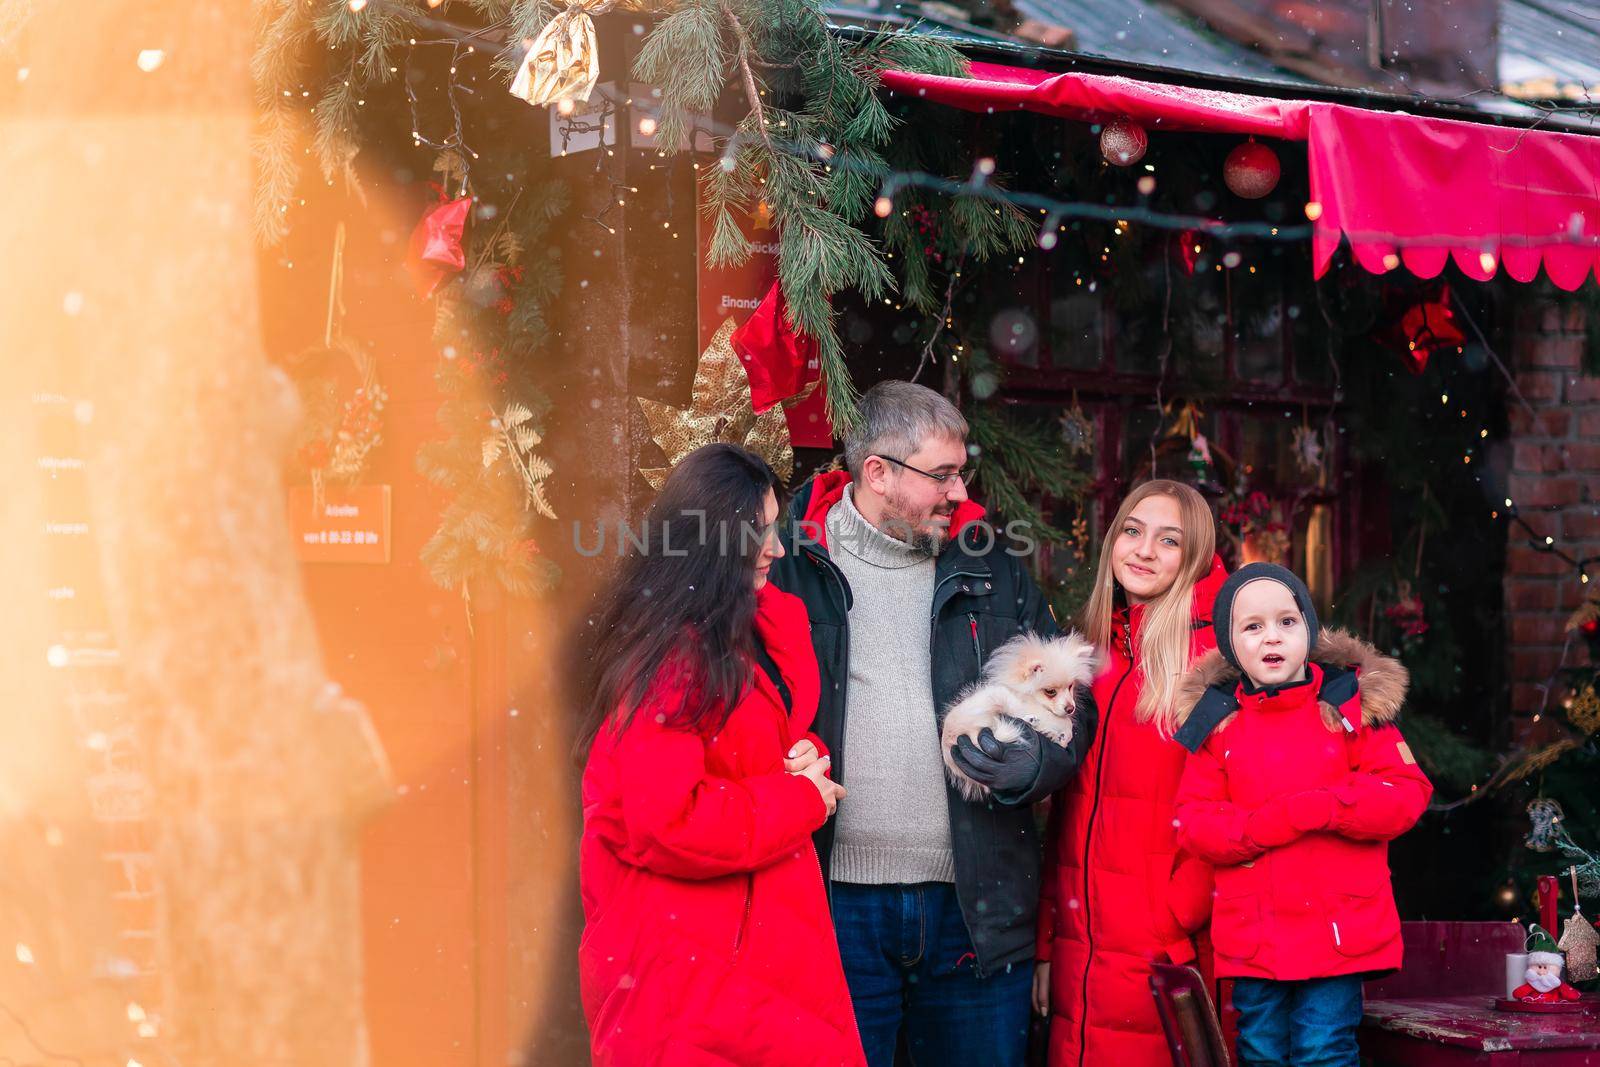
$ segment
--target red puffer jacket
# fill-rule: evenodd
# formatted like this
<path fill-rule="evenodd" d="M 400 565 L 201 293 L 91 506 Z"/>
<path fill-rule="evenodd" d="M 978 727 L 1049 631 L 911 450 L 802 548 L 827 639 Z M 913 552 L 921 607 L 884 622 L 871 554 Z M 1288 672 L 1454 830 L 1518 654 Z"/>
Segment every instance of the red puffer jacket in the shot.
<path fill-rule="evenodd" d="M 1402 962 L 1401 934 L 1387 866 L 1387 842 L 1411 828 L 1426 806 L 1433 790 L 1394 723 L 1406 690 L 1406 669 L 1366 644 L 1337 631 L 1327 631 L 1318 642 L 1307 683 L 1251 693 L 1218 653 L 1205 658 L 1185 682 L 1187 717 L 1202 719 L 1199 732 L 1180 728 L 1179 737 L 1202 745 L 1186 767 L 1178 798 L 1179 842 L 1215 864 L 1216 897 L 1211 926 L 1218 976 L 1294 980 L 1395 970 Z M 1207 719 L 1221 719 L 1205 738 Z"/>
<path fill-rule="evenodd" d="M 1196 957 L 1190 935 L 1206 923 L 1212 886 L 1208 864 L 1178 854 L 1174 826 L 1174 801 L 1187 752 L 1152 723 L 1139 723 L 1134 714 L 1143 683 L 1131 655 L 1137 650 L 1143 607 L 1137 605 L 1116 620 L 1108 662 L 1093 687 L 1101 724 L 1077 775 L 1056 798 L 1047 832 L 1045 866 L 1039 913 L 1038 960 L 1051 962 L 1049 1061 L 1051 1067 L 1154 1067 L 1171 1062 L 1148 985 L 1150 961 L 1164 958 L 1186 963 Z M 1194 590 L 1192 657 L 1216 646 L 1210 624 L 1212 603 L 1227 574 L 1219 558 Z"/>
<path fill-rule="evenodd" d="M 718 732 L 710 737 L 666 725 L 661 709 L 672 706 L 672 692 L 652 693 L 624 731 L 603 728 L 589 756 L 583 779 L 584 828 L 580 848 L 580 880 L 586 924 L 579 950 L 581 992 L 596 1066 L 865 1064 L 811 835 L 825 821 L 825 806 L 813 783 L 782 770 L 790 746 L 807 734 L 818 700 L 819 682 L 803 603 L 768 584 L 758 594 L 757 630 L 792 696 L 791 714 L 763 670 L 754 670 L 754 684 Z"/>

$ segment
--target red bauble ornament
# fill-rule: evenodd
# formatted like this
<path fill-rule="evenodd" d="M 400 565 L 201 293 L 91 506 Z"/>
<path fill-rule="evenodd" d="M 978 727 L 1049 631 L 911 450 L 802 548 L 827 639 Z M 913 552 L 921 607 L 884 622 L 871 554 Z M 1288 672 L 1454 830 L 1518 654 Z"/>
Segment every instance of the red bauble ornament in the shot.
<path fill-rule="evenodd" d="M 427 211 L 411 235 L 407 264 L 420 297 L 430 297 L 445 278 L 462 270 L 466 264 L 462 241 L 473 198 L 463 197 L 455 200 L 438 203 Z"/>
<path fill-rule="evenodd" d="M 1225 161 L 1224 170 L 1224 182 L 1236 196 L 1247 199 L 1259 199 L 1269 194 L 1276 186 L 1280 177 L 1280 163 L 1273 149 L 1249 139 L 1232 150 Z"/>
<path fill-rule="evenodd" d="M 1104 160 L 1115 166 L 1132 166 L 1142 159 L 1148 147 L 1148 135 L 1140 125 L 1128 118 L 1116 118 L 1105 124 L 1100 135 L 1100 149 Z"/>

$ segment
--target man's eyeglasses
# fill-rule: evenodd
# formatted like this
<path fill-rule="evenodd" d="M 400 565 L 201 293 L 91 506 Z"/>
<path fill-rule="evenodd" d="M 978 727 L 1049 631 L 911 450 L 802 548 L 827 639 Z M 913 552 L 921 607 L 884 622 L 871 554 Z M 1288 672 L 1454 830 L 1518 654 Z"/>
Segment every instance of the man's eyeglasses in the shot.
<path fill-rule="evenodd" d="M 978 461 L 974 459 L 966 466 L 957 471 L 944 473 L 932 473 L 911 465 L 893 457 L 884 455 L 879 457 L 884 460 L 928 478 L 943 486 L 947 486 L 951 479 L 959 478 L 964 485 L 970 485 L 976 477 L 978 469 Z"/>

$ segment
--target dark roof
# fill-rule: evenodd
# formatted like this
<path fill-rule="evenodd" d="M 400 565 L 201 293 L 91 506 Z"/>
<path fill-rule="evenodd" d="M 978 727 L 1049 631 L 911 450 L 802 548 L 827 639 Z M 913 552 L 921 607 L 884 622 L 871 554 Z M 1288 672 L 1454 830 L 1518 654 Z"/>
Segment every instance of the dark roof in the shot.
<path fill-rule="evenodd" d="M 1524 99 L 1600 104 L 1600 4 L 1591 0 L 1502 0 L 1500 5 L 1498 73 L 1502 91 L 1508 96 Z"/>
<path fill-rule="evenodd" d="M 1017 9 L 1030 18 L 1070 29 L 1074 35 L 1072 49 L 1080 53 L 1226 77 L 1241 77 L 1302 84 L 1307 80 L 1276 65 L 1255 51 L 1212 32 L 1194 18 L 1149 0 L 1014 0 Z"/>
<path fill-rule="evenodd" d="M 825 10 L 830 22 L 847 33 L 882 27 L 907 29 L 948 38 L 974 59 L 1053 70 L 1079 70 L 1279 96 L 1317 99 L 1449 117 L 1594 133 L 1595 112 L 1600 110 L 1600 0 L 1500 0 L 1498 74 L 1506 96 L 1486 91 L 1442 98 L 1377 88 L 1346 87 L 1312 79 L 1274 64 L 1266 55 L 1208 28 L 1203 21 L 1163 0 L 831 0 Z M 1001 9 L 1038 25 L 1059 27 L 1072 33 L 1065 47 L 1048 47 L 999 27 Z M 1583 94 L 1592 89 L 1592 104 Z"/>

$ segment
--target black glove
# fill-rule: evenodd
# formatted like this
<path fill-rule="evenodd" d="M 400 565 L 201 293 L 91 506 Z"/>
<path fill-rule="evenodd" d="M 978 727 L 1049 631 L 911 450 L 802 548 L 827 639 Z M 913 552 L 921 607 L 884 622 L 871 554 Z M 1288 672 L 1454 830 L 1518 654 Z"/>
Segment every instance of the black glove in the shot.
<path fill-rule="evenodd" d="M 1037 779 L 1042 762 L 1044 740 L 1037 732 L 1023 725 L 1023 736 L 1010 743 L 1000 743 L 989 728 L 982 729 L 976 744 L 967 736 L 959 738 L 951 755 L 953 762 L 974 781 L 988 787 L 1000 799 L 1025 793 Z"/>

